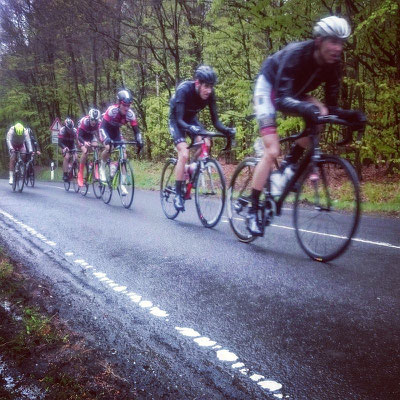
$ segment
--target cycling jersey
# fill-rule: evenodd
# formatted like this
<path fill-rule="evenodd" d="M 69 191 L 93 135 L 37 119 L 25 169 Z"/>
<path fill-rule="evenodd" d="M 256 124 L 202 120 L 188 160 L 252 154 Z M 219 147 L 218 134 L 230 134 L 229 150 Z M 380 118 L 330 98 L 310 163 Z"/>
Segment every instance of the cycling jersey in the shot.
<path fill-rule="evenodd" d="M 76 149 L 75 144 L 75 140 L 77 137 L 77 128 L 69 129 L 65 126 L 63 126 L 60 131 L 58 137 L 58 144 L 63 150 L 66 146 L 67 147 L 71 150 Z"/>
<path fill-rule="evenodd" d="M 107 109 L 103 116 L 100 128 L 100 138 L 103 143 L 106 138 L 117 141 L 124 140 L 120 132 L 120 127 L 124 125 L 129 124 L 132 128 L 135 134 L 139 133 L 136 117 L 133 111 L 129 108 L 126 115 L 121 114 L 119 108 L 119 104 L 114 104 Z"/>
<path fill-rule="evenodd" d="M 277 109 L 286 113 L 301 115 L 302 105 L 301 103 L 307 93 L 315 89 L 323 83 L 325 83 L 325 102 L 331 112 L 336 108 L 339 91 L 341 74 L 341 67 L 340 62 L 332 64 L 319 65 L 314 58 L 315 46 L 315 40 L 303 41 L 305 42 L 292 43 L 276 53 L 268 57 L 264 62 L 261 69 L 261 73 L 272 86 Z"/>
<path fill-rule="evenodd" d="M 12 126 L 7 133 L 6 140 L 8 149 L 11 150 L 25 151 L 25 143 L 26 143 L 28 150 L 28 152 L 33 152 L 28 131 L 25 127 L 23 135 L 16 135 L 15 131 L 14 126 Z"/>
<path fill-rule="evenodd" d="M 100 124 L 99 120 L 93 127 L 90 123 L 90 118 L 89 116 L 85 116 L 79 121 L 78 126 L 78 141 L 82 144 L 86 141 L 91 143 L 94 139 L 96 142 L 96 135 L 98 135 Z"/>
<path fill-rule="evenodd" d="M 195 81 L 184 81 L 177 87 L 175 95 L 173 95 L 170 101 L 170 107 L 169 122 L 170 132 L 174 139 L 175 144 L 184 141 L 185 133 L 192 124 L 203 128 L 197 119 L 197 114 L 207 106 L 209 107 L 212 122 L 215 128 L 222 133 L 229 134 L 229 130 L 219 121 L 217 111 L 215 94 L 213 89 L 208 99 L 204 100 L 198 94 L 195 87 Z"/>

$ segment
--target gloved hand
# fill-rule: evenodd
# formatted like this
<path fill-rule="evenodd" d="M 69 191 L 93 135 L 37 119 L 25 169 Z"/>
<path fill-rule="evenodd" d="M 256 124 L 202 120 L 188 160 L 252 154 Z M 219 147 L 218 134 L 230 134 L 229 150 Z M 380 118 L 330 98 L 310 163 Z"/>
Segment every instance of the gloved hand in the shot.
<path fill-rule="evenodd" d="M 66 147 L 62 149 L 63 156 L 67 155 L 65 154 L 70 150 L 68 149 L 70 148 Z"/>
<path fill-rule="evenodd" d="M 320 115 L 319 108 L 313 104 L 307 102 L 303 102 L 301 114 L 302 116 L 308 124 L 317 124 L 318 120 L 318 118 Z"/>
<path fill-rule="evenodd" d="M 104 141 L 104 145 L 110 145 L 112 141 L 111 140 L 108 136 Z"/>
<path fill-rule="evenodd" d="M 141 153 L 139 152 L 143 149 L 144 145 L 143 139 L 141 133 L 137 133 L 139 134 L 136 134 L 137 149 L 137 153 Z"/>
<path fill-rule="evenodd" d="M 200 127 L 195 125 L 191 125 L 189 128 L 189 130 L 193 135 L 197 135 L 201 132 L 201 128 Z"/>
<path fill-rule="evenodd" d="M 355 130 L 359 130 L 363 128 L 367 122 L 365 114 L 361 111 L 357 110 L 349 110 L 337 109 L 336 113 L 340 119 L 341 118 L 349 122 L 353 123 L 353 127 Z"/>

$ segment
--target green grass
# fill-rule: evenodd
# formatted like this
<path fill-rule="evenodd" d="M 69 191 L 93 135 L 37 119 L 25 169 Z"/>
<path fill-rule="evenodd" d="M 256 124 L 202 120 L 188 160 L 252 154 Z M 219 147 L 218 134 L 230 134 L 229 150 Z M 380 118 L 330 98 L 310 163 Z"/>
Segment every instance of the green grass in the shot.
<path fill-rule="evenodd" d="M 400 215 L 400 183 L 378 183 L 366 182 L 361 185 L 362 197 L 363 201 L 362 206 L 363 211 L 370 212 L 377 212 L 392 213 Z"/>

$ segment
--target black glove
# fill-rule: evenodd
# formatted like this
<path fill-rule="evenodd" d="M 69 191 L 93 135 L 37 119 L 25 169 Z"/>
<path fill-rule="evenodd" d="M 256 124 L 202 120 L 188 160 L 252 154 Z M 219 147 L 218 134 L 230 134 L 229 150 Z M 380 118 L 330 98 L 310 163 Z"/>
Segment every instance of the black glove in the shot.
<path fill-rule="evenodd" d="M 140 132 L 136 134 L 136 137 L 137 153 L 141 153 L 139 152 L 143 149 L 144 145 L 143 139 L 141 134 Z"/>
<path fill-rule="evenodd" d="M 190 133 L 194 135 L 196 135 L 200 134 L 201 130 L 201 128 L 200 127 L 195 125 L 191 125 L 189 128 Z"/>
<path fill-rule="evenodd" d="M 343 119 L 351 123 L 354 130 L 359 130 L 365 127 L 366 121 L 366 117 L 364 113 L 358 110 L 349 110 L 337 109 L 335 113 L 338 117 Z"/>
<path fill-rule="evenodd" d="M 302 107 L 302 109 L 300 113 L 301 115 L 305 120 L 307 124 L 317 124 L 318 120 L 318 118 L 320 115 L 319 108 L 313 104 L 308 102 L 303 102 Z"/>
<path fill-rule="evenodd" d="M 108 136 L 104 141 L 104 145 L 108 145 L 111 144 L 112 141 L 111 140 Z"/>

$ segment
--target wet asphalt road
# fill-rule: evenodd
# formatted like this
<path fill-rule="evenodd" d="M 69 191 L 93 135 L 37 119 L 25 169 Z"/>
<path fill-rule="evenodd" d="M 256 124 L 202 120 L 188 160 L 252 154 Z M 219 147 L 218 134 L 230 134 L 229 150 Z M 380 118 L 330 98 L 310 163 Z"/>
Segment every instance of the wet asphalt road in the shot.
<path fill-rule="evenodd" d="M 39 182 L 35 188 L 24 189 L 23 193 L 12 193 L 6 181 L 0 180 L 0 234 L 14 256 L 24 261 L 36 277 L 44 279 L 58 297 L 56 310 L 95 344 L 105 349 L 113 360 L 117 360 L 137 388 L 143 389 L 143 397 L 152 398 L 325 399 L 400 399 L 400 219 L 363 216 L 357 238 L 364 240 L 353 243 L 344 255 L 328 264 L 315 263 L 305 255 L 298 245 L 293 231 L 271 226 L 266 236 L 249 245 L 239 243 L 233 235 L 225 218 L 215 229 L 204 229 L 198 220 L 193 201 L 187 204 L 187 211 L 174 221 L 167 220 L 161 210 L 158 192 L 137 191 L 131 210 L 123 209 L 116 195 L 109 206 L 89 195 L 85 198 L 64 190 L 61 183 Z M 284 226 L 293 226 L 289 214 L 276 219 L 274 223 Z"/>

